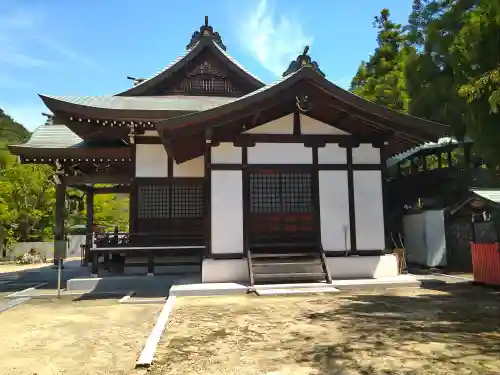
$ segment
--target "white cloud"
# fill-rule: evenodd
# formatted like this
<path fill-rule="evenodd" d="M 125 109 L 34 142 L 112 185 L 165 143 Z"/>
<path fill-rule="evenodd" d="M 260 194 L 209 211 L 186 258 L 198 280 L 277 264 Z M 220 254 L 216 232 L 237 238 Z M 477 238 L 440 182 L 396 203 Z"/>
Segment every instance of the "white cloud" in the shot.
<path fill-rule="evenodd" d="M 45 124 L 46 118 L 42 114 L 42 112 L 49 112 L 46 107 L 42 104 L 22 103 L 18 104 L 4 103 L 0 103 L 0 108 L 7 114 L 11 116 L 14 120 L 18 122 L 24 126 L 30 131 L 32 131 L 39 126 Z"/>
<path fill-rule="evenodd" d="M 88 69 L 102 71 L 101 67 L 89 57 L 61 43 L 58 38 L 50 34 L 47 30 L 46 14 L 39 9 L 31 7 L 29 8 L 16 8 L 0 9 L 0 65 L 7 65 L 15 69 L 51 68 L 56 66 L 59 67 L 70 64 L 78 64 Z M 48 49 L 52 51 L 50 60 L 40 55 L 41 51 L 47 51 Z M 44 53 L 45 57 L 50 54 Z"/>
<path fill-rule="evenodd" d="M 298 56 L 303 50 L 305 45 L 309 45 L 313 42 L 313 37 L 305 34 L 299 21 L 288 14 L 282 14 L 277 17 L 273 8 L 266 0 L 259 0 L 257 4 L 250 12 L 242 27 L 243 32 L 240 35 L 240 43 L 245 48 L 268 70 L 279 76 L 286 70 L 290 62 Z"/>

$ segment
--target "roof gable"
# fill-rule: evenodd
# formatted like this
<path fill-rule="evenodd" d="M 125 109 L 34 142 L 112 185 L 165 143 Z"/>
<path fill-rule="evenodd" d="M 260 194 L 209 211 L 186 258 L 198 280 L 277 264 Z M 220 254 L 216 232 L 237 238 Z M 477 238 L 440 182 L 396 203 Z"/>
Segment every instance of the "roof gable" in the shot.
<path fill-rule="evenodd" d="M 150 96 L 171 94 L 200 95 L 239 96 L 244 95 L 264 86 L 263 82 L 247 70 L 228 54 L 220 36 L 208 23 L 207 16 L 204 25 L 194 33 L 184 53 L 156 74 L 148 79 L 134 79 L 135 83 L 134 87 L 116 94 L 120 96 Z"/>

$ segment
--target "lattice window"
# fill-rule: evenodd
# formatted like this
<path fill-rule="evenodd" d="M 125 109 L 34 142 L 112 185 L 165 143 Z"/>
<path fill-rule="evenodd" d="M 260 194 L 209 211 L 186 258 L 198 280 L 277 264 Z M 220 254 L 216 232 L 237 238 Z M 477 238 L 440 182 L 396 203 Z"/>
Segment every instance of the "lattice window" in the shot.
<path fill-rule="evenodd" d="M 203 185 L 199 184 L 196 185 L 172 185 L 172 196 L 171 200 L 172 204 L 171 213 L 171 218 L 190 218 L 203 217 L 204 211 L 204 196 Z"/>
<path fill-rule="evenodd" d="M 249 177 L 250 189 L 250 212 L 258 214 L 285 213 L 306 213 L 312 211 L 312 198 L 311 173 L 298 171 L 296 172 L 263 172 L 251 173 Z"/>
<path fill-rule="evenodd" d="M 138 217 L 142 219 L 161 219 L 169 217 L 169 186 L 150 186 L 144 185 L 138 187 Z"/>
<path fill-rule="evenodd" d="M 281 174 L 281 188 L 282 208 L 282 212 L 293 213 L 301 213 L 310 212 L 312 207 L 312 194 L 311 177 L 310 173 L 300 172 L 285 172 Z"/>

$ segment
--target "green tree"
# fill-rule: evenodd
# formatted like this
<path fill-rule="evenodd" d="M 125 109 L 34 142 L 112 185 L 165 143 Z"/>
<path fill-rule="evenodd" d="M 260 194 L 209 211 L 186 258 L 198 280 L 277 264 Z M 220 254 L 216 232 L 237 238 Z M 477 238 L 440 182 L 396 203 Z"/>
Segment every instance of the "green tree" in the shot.
<path fill-rule="evenodd" d="M 468 19 L 476 1 L 472 0 L 416 0 L 406 28 L 407 43 L 412 48 L 405 69 L 406 85 L 410 99 L 409 111 L 412 115 L 451 125 L 453 134 L 462 138 L 466 132 L 466 116 L 467 104 L 463 97 L 458 93 L 460 87 L 467 82 L 467 78 L 459 68 L 463 62 L 450 53 L 464 24 Z"/>
<path fill-rule="evenodd" d="M 484 158 L 495 165 L 500 165 L 500 127 L 500 38 L 500 3 L 492 1 L 483 0 L 478 2 L 468 16 L 466 21 L 458 34 L 450 53 L 456 61 L 460 61 L 456 70 L 468 80 L 459 88 L 459 95 L 467 99 L 466 124 L 468 133 L 472 136 L 475 141 L 476 151 L 480 151 Z"/>
<path fill-rule="evenodd" d="M 367 62 L 362 62 L 356 74 L 351 83 L 350 90 L 356 94 L 368 100 L 395 110 L 406 112 L 408 107 L 408 98 L 405 85 L 404 66 L 408 51 L 404 47 L 404 36 L 402 32 L 402 25 L 396 24 L 390 20 L 390 11 L 384 8 L 379 15 L 375 17 L 373 25 L 378 30 L 377 39 L 378 46 Z"/>

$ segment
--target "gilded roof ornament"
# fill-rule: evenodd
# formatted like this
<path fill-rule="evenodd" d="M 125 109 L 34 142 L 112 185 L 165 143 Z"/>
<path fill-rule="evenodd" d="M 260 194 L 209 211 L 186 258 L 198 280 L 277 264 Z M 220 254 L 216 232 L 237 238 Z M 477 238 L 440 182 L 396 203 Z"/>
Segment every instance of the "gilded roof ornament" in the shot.
<path fill-rule="evenodd" d="M 190 49 L 199 41 L 204 38 L 208 38 L 211 39 L 221 47 L 225 51 L 227 47 L 223 44 L 222 39 L 219 33 L 214 31 L 212 26 L 209 25 L 208 20 L 208 16 L 205 16 L 205 23 L 201 26 L 199 31 L 195 31 L 192 36 L 190 43 L 186 47 L 186 49 Z"/>
<path fill-rule="evenodd" d="M 296 60 L 293 60 L 290 64 L 287 70 L 283 74 L 283 78 L 297 71 L 303 67 L 308 67 L 312 69 L 322 76 L 324 77 L 325 75 L 321 70 L 317 62 L 312 60 L 308 53 L 310 48 L 309 46 L 305 46 L 303 53 L 297 56 Z"/>

